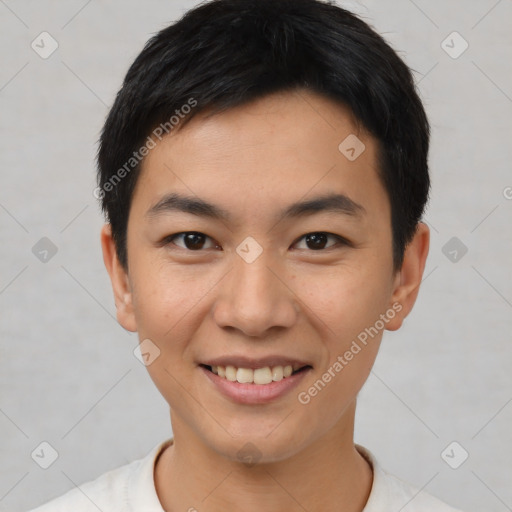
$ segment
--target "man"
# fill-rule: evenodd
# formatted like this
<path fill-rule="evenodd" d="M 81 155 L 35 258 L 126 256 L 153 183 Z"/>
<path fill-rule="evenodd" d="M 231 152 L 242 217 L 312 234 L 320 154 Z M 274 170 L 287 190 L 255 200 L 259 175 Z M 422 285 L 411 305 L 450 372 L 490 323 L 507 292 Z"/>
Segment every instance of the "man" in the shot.
<path fill-rule="evenodd" d="M 451 507 L 384 472 L 368 449 L 353 444 L 356 397 L 371 371 L 384 330 L 398 330 L 416 301 L 429 247 L 429 230 L 421 220 L 429 192 L 428 164 L 429 124 L 409 70 L 387 43 L 360 19 L 333 4 L 315 0 L 213 0 L 190 11 L 178 22 L 154 36 L 131 66 L 104 127 L 98 157 L 98 187 L 96 192 L 108 221 L 101 234 L 105 265 L 111 278 L 120 325 L 138 334 L 149 374 L 170 406 L 173 438 L 159 444 L 145 458 L 110 472 L 41 507 L 37 511 L 243 511 L 454 512 Z"/>

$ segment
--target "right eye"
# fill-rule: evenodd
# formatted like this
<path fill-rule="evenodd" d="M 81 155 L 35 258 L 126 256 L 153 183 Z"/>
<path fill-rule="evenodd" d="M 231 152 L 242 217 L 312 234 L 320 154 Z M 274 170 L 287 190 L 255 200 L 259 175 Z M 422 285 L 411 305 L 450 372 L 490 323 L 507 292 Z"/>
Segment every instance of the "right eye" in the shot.
<path fill-rule="evenodd" d="M 219 248 L 219 245 L 212 239 L 206 235 L 199 232 L 191 231 L 189 232 L 182 232 L 167 236 L 162 240 L 163 246 L 168 246 L 172 244 L 184 249 L 191 251 L 199 251 L 202 249 L 215 248 Z M 209 247 L 205 247 L 205 243 L 208 239 L 211 243 Z M 181 243 L 176 243 L 177 240 L 181 240 Z"/>

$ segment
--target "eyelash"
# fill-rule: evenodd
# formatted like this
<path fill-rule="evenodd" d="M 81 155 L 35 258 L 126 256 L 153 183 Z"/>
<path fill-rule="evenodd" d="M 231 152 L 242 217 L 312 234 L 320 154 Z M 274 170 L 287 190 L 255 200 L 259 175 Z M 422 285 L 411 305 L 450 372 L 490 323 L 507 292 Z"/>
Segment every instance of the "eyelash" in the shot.
<path fill-rule="evenodd" d="M 326 248 L 314 250 L 312 249 L 308 249 L 309 252 L 324 252 L 330 249 L 336 248 L 337 245 L 353 247 L 353 244 L 346 239 L 338 235 L 329 232 L 317 231 L 313 231 L 315 232 L 310 232 L 303 235 L 292 244 L 295 245 L 299 242 L 304 239 L 309 235 L 314 235 L 321 234 L 326 235 L 337 240 L 337 244 L 332 245 Z M 173 241 L 177 238 L 184 235 L 192 234 L 201 235 L 208 239 L 213 241 L 213 239 L 207 235 L 203 233 L 195 231 L 187 231 L 185 232 L 181 232 L 170 235 L 164 238 L 161 243 L 163 246 L 167 246 L 171 244 L 177 245 Z M 196 250 L 192 250 L 185 247 L 177 246 L 179 248 L 184 250 L 188 252 L 203 252 L 203 249 Z"/>

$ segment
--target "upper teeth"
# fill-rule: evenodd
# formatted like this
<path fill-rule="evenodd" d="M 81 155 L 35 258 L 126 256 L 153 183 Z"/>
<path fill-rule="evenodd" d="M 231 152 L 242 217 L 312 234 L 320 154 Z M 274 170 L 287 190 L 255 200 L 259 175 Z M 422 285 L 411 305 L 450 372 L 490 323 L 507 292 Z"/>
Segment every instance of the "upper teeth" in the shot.
<path fill-rule="evenodd" d="M 211 366 L 212 372 L 232 382 L 261 384 L 268 384 L 274 381 L 279 381 L 290 376 L 293 372 L 293 365 L 266 367 L 256 369 L 244 368 L 238 368 L 229 365 L 227 366 Z"/>

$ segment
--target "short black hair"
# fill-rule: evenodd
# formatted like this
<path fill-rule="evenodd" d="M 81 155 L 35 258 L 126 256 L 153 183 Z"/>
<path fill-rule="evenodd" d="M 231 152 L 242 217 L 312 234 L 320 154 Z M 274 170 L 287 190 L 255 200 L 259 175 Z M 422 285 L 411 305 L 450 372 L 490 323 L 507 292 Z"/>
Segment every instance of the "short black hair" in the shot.
<path fill-rule="evenodd" d="M 111 226 L 118 257 L 124 268 L 128 269 L 126 238 L 131 201 L 144 156 L 162 134 L 183 126 L 198 113 L 208 111 L 218 113 L 277 92 L 305 89 L 340 103 L 349 108 L 357 121 L 377 140 L 378 172 L 390 201 L 392 224 L 394 270 L 401 267 L 406 246 L 412 239 L 427 203 L 430 186 L 427 160 L 430 134 L 430 127 L 410 69 L 385 40 L 363 20 L 332 2 L 317 0 L 212 0 L 200 4 L 186 13 L 180 20 L 157 33 L 146 44 L 129 69 L 103 127 L 98 152 L 98 187 L 94 193 L 101 201 L 101 208 Z"/>

